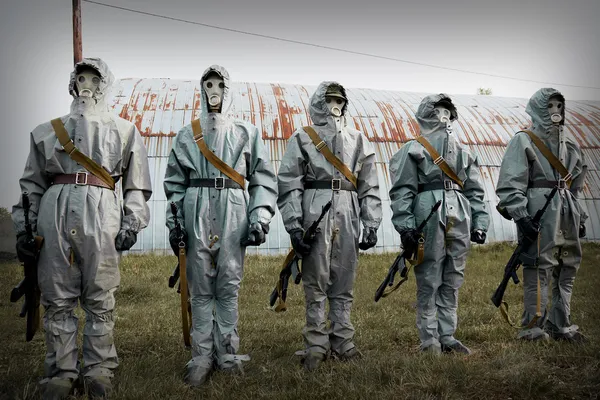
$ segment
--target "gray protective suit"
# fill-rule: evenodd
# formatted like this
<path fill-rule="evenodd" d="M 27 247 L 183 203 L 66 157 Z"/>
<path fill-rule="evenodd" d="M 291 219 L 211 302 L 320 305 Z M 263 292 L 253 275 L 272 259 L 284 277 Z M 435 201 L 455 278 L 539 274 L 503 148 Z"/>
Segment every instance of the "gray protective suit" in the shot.
<path fill-rule="evenodd" d="M 192 359 L 188 365 L 188 371 L 196 367 L 211 368 L 215 359 L 219 368 L 226 369 L 235 367 L 248 357 L 235 356 L 239 348 L 238 323 L 238 293 L 242 279 L 244 257 L 246 248 L 241 246 L 241 240 L 248 236 L 248 224 L 258 222 L 268 226 L 274 214 L 277 196 L 277 184 L 276 177 L 258 129 L 250 123 L 228 117 L 227 113 L 231 105 L 231 90 L 229 74 L 223 67 L 214 64 L 203 73 L 203 80 L 212 70 L 221 75 L 225 85 L 221 113 L 209 113 L 205 90 L 201 88 L 201 125 L 207 147 L 248 181 L 248 190 L 236 189 L 218 189 L 205 187 L 190 187 L 190 179 L 226 177 L 203 156 L 194 140 L 191 124 L 182 128 L 174 140 L 169 157 L 164 183 L 164 189 L 168 202 L 175 201 L 180 211 L 182 224 L 188 235 L 187 274 L 192 312 L 191 340 L 192 344 Z M 169 206 L 167 212 L 167 225 L 170 230 L 174 228 L 173 216 Z M 215 235 L 219 238 L 210 249 L 209 246 Z"/>
<path fill-rule="evenodd" d="M 523 266 L 524 306 L 522 325 L 526 327 L 535 315 L 537 304 L 537 276 L 539 276 L 541 288 L 541 308 L 543 315 L 532 329 L 525 329 L 518 335 L 534 338 L 544 335 L 543 326 L 551 324 L 563 334 L 578 330 L 570 321 L 570 302 L 574 280 L 581 261 L 582 252 L 578 235 L 580 222 L 583 223 L 587 217 L 577 200 L 577 192 L 582 188 L 587 169 L 579 146 L 574 138 L 563 129 L 564 118 L 559 127 L 553 126 L 548 109 L 549 98 L 553 96 L 562 96 L 556 89 L 544 88 L 536 92 L 529 101 L 526 110 L 533 122 L 532 132 L 542 140 L 573 176 L 572 190 L 559 190 L 543 217 L 540 226 L 541 237 L 538 269 L 532 264 Z M 530 188 L 533 181 L 558 181 L 561 175 L 555 171 L 525 132 L 518 132 L 509 143 L 502 163 L 496 192 L 500 200 L 499 205 L 515 220 L 534 215 L 544 204 L 551 188 Z M 551 274 L 553 278 L 552 289 L 552 304 L 550 310 L 546 310 L 548 299 L 548 287 Z M 535 259 L 538 249 L 534 246 L 528 252 L 528 258 Z"/>
<path fill-rule="evenodd" d="M 72 141 L 78 149 L 106 169 L 115 180 L 120 180 L 123 194 L 122 204 L 116 193 L 109 189 L 94 186 L 67 184 L 51 184 L 53 175 L 86 172 L 84 168 L 71 159 L 61 146 L 49 122 L 36 127 L 31 134 L 30 152 L 20 184 L 22 190 L 29 192 L 31 203 L 30 217 L 34 231 L 45 238 L 38 265 L 38 276 L 42 304 L 45 308 L 44 321 L 47 349 L 45 364 L 45 377 L 74 378 L 78 377 L 77 318 L 74 313 L 79 299 L 86 315 L 83 337 L 83 375 L 88 376 L 106 375 L 112 378 L 112 372 L 119 364 L 113 338 L 115 298 L 114 294 L 120 282 L 119 263 L 121 254 L 115 248 L 115 239 L 120 229 L 138 232 L 148 225 L 149 219 L 148 201 L 152 193 L 146 149 L 137 128 L 131 123 L 109 112 L 106 102 L 106 96 L 114 80 L 106 64 L 101 59 L 85 58 L 75 66 L 70 78 L 69 91 L 74 97 L 70 113 L 61 119 Z M 101 83 L 94 96 L 95 100 L 76 97 L 75 79 L 78 68 L 87 66 L 94 68 L 101 76 Z M 22 204 L 13 206 L 12 217 L 17 234 L 25 231 Z"/>
<path fill-rule="evenodd" d="M 457 324 L 458 291 L 464 280 L 464 272 L 467 254 L 470 247 L 470 232 L 477 229 L 487 232 L 489 220 L 484 201 L 484 189 L 476 156 L 462 146 L 455 136 L 447 133 L 445 126 L 434 113 L 434 106 L 441 100 L 451 100 L 446 94 L 425 96 L 418 109 L 416 116 L 422 133 L 464 183 L 463 191 L 456 185 L 450 191 L 442 189 L 419 191 L 419 185 L 443 182 L 450 179 L 445 176 L 424 147 L 416 141 L 409 141 L 394 155 L 389 164 L 392 186 L 390 193 L 393 225 L 398 232 L 416 227 L 428 216 L 433 205 L 439 200 L 443 201 L 442 205 L 424 229 L 425 251 L 423 263 L 414 268 L 417 286 L 417 325 L 422 349 L 456 343 L 454 336 Z M 457 112 L 453 109 L 451 120 L 457 119 Z"/>
<path fill-rule="evenodd" d="M 279 198 L 278 203 L 286 231 L 290 232 L 299 228 L 305 230 L 318 218 L 325 204 L 333 199 L 332 206 L 320 226 L 322 230 L 316 237 L 309 255 L 303 258 L 303 281 L 306 304 L 306 325 L 303 332 L 306 351 L 325 354 L 329 349 L 342 356 L 353 348 L 354 327 L 349 320 L 353 298 L 353 285 L 356 273 L 361 219 L 365 228 L 379 228 L 382 214 L 378 180 L 373 146 L 363 134 L 347 126 L 344 106 L 341 127 L 336 133 L 336 125 L 327 107 L 325 96 L 328 86 L 337 82 L 322 82 L 310 99 L 310 115 L 313 122 L 312 126 L 329 148 L 358 178 L 358 191 L 322 189 L 304 189 L 304 181 L 341 179 L 347 182 L 346 178 L 318 151 L 308 135 L 303 129 L 298 129 L 289 140 L 278 173 Z M 326 329 L 325 300 L 329 298 L 329 318 L 332 327 Z"/>

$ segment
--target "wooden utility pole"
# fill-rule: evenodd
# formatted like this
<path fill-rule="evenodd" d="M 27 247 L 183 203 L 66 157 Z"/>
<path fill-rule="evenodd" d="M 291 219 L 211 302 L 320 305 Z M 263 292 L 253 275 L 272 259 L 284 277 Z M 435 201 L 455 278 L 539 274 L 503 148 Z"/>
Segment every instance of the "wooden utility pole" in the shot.
<path fill-rule="evenodd" d="M 72 0 L 73 14 L 73 43 L 74 61 L 74 65 L 82 60 L 82 41 L 81 18 L 81 0 Z"/>

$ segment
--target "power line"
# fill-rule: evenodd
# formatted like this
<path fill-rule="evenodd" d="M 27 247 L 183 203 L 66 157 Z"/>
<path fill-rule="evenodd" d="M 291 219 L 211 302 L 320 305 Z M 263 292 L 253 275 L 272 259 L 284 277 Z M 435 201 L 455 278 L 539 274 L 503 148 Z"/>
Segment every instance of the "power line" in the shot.
<path fill-rule="evenodd" d="M 368 57 L 409 64 L 457 72 L 519 81 L 569 87 L 600 90 L 600 87 L 594 87 L 542 81 L 533 80 L 508 76 L 480 72 L 418 62 L 391 57 L 339 48 L 312 43 L 282 38 L 274 36 L 255 33 L 203 23 L 152 13 L 104 3 L 91 0 L 81 0 L 84 2 L 106 7 L 154 17 L 164 19 L 226 31 L 241 34 L 285 42 L 308 46 Z"/>

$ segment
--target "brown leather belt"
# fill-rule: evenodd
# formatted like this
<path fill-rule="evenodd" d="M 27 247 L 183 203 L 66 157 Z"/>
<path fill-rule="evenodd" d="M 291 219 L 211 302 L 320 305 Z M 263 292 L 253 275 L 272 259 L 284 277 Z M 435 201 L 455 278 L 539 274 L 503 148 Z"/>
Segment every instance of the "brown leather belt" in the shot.
<path fill-rule="evenodd" d="M 52 184 L 64 184 L 87 185 L 96 186 L 111 189 L 105 182 L 93 175 L 86 172 L 80 172 L 73 174 L 62 174 L 54 176 L 52 180 Z"/>

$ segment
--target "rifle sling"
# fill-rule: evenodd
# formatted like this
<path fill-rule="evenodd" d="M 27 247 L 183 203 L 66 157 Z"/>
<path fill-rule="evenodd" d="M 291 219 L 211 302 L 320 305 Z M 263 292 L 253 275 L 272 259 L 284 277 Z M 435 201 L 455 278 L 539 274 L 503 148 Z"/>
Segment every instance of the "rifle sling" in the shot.
<path fill-rule="evenodd" d="M 191 314 L 188 308 L 188 286 L 187 282 L 186 257 L 186 252 L 184 247 L 180 247 L 179 250 L 178 258 L 180 269 L 180 289 L 181 309 L 182 327 L 184 343 L 187 348 L 191 346 L 190 334 L 191 318 Z"/>
<path fill-rule="evenodd" d="M 434 163 L 441 169 L 443 173 L 462 188 L 465 186 L 462 181 L 451 168 L 446 161 L 436 150 L 424 136 L 420 136 L 415 139 L 426 149 L 432 158 Z"/>
<path fill-rule="evenodd" d="M 283 300 L 281 280 L 278 277 L 277 285 L 278 299 L 278 303 L 274 309 L 275 312 L 287 311 L 287 307 L 284 298 Z M 284 271 L 289 263 L 295 258 L 295 252 L 292 248 L 288 254 L 285 259 L 283 265 L 282 271 Z"/>
<path fill-rule="evenodd" d="M 345 164 L 338 158 L 333 154 L 324 141 L 320 138 L 315 130 L 310 126 L 304 126 L 303 128 L 307 133 L 313 142 L 316 148 L 327 160 L 330 163 L 340 172 L 351 182 L 355 189 L 357 188 L 357 178 Z"/>
<path fill-rule="evenodd" d="M 529 130 L 524 130 L 538 149 L 556 171 L 558 171 L 564 181 L 566 181 L 567 187 L 570 188 L 572 181 L 572 176 L 561 162 L 543 142 L 539 137 Z"/>
<path fill-rule="evenodd" d="M 89 172 L 108 185 L 111 190 L 115 190 L 115 181 L 106 170 L 93 160 L 78 150 L 76 146 L 73 143 L 60 118 L 51 120 L 51 124 L 54 130 L 55 134 L 64 150 L 66 151 L 70 158 L 85 168 Z"/>
<path fill-rule="evenodd" d="M 201 127 L 200 120 L 196 119 L 191 122 L 192 130 L 194 135 L 194 139 L 200 151 L 209 162 L 221 172 L 237 183 L 243 188 L 245 188 L 245 181 L 244 177 L 227 164 L 211 151 L 205 143 Z"/>

